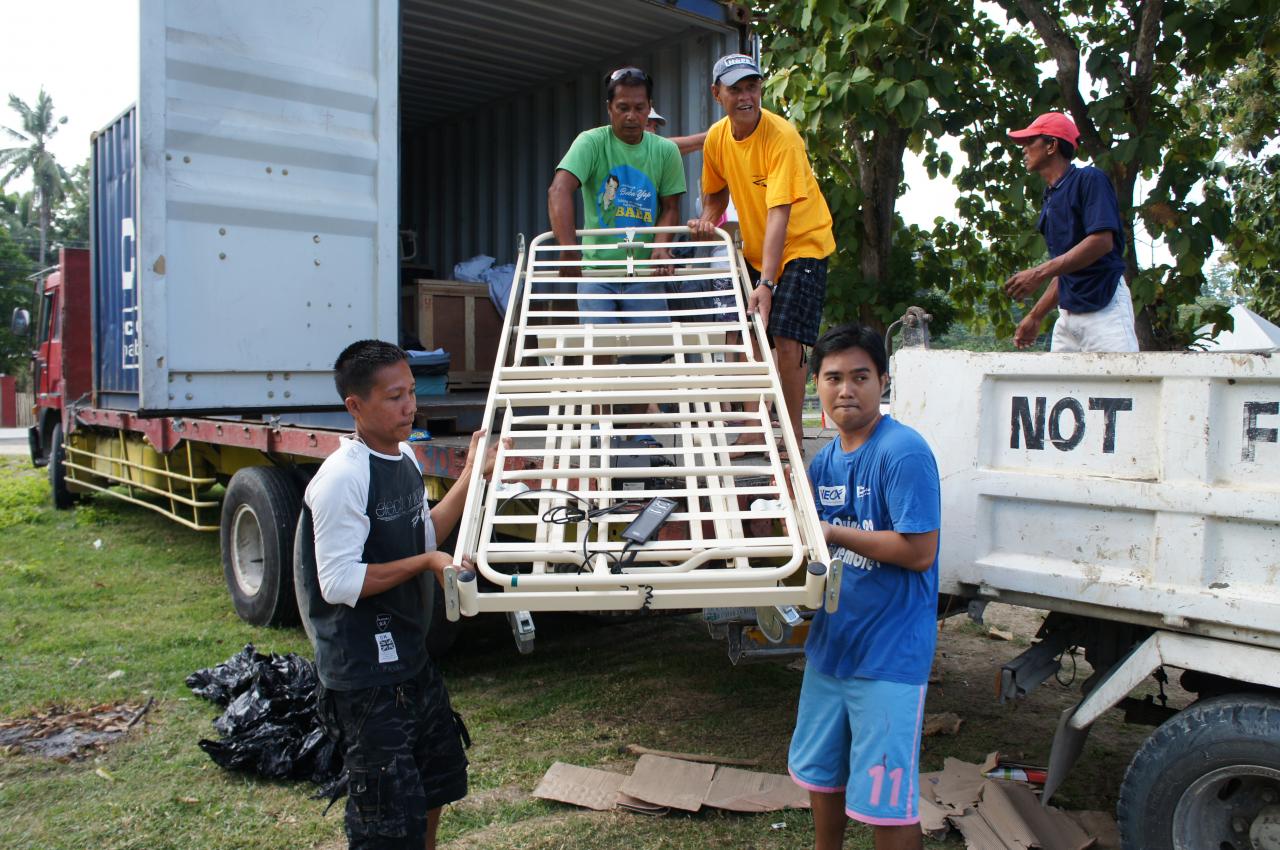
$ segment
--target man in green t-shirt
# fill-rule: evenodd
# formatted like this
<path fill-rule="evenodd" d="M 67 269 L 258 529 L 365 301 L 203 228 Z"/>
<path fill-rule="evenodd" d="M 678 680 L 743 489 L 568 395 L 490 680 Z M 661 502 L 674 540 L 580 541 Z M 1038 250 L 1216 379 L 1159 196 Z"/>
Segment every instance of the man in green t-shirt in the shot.
<path fill-rule="evenodd" d="M 561 245 L 577 244 L 573 194 L 581 188 L 587 229 L 668 226 L 679 224 L 678 200 L 686 189 L 679 149 L 674 143 L 644 130 L 652 105 L 653 79 L 637 67 L 616 70 L 606 78 L 606 101 L 610 124 L 580 133 L 560 162 L 548 193 L 548 214 L 556 239 Z M 664 299 L 625 299 L 625 293 L 662 293 L 661 285 L 644 280 L 617 278 L 606 282 L 586 280 L 579 285 L 580 309 L 586 312 L 628 312 L 636 315 L 620 317 L 584 317 L 584 322 L 666 322 Z M 561 252 L 563 260 L 580 260 L 585 254 L 587 261 L 626 259 L 627 248 Z M 671 234 L 656 235 L 654 249 L 634 249 L 635 258 L 670 259 L 669 248 L 656 246 L 670 241 Z M 625 240 L 625 235 L 585 236 L 585 244 L 606 244 Z M 562 267 L 561 276 L 581 277 L 580 266 Z M 658 266 L 658 273 L 671 273 L 672 266 Z"/>

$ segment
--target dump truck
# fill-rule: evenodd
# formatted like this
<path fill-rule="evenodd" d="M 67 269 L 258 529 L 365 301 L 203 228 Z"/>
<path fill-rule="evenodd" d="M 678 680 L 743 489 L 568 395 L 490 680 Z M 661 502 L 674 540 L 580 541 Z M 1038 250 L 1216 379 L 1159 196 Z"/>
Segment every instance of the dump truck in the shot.
<path fill-rule="evenodd" d="M 1050 798 L 1080 753 L 1093 722 L 1113 707 L 1157 728 L 1134 755 L 1121 786 L 1118 816 L 1126 850 L 1280 847 L 1280 362 L 1268 355 L 1177 352 L 1128 354 L 973 353 L 909 347 L 894 354 L 891 412 L 926 436 L 937 457 L 943 490 L 940 577 L 945 609 L 967 611 L 980 622 L 985 605 L 996 600 L 1048 612 L 1035 644 L 1000 670 L 1000 699 L 1021 699 L 1058 672 L 1069 650 L 1080 648 L 1093 670 L 1079 703 L 1063 713 L 1052 745 L 1045 796 Z M 1180 711 L 1161 698 L 1172 671 L 1196 700 Z M 1130 692 L 1154 680 L 1160 696 L 1138 700 Z"/>
<path fill-rule="evenodd" d="M 355 4 L 141 1 L 139 98 L 92 139 L 90 252 L 62 251 L 59 272 L 41 280 L 36 317 L 19 317 L 36 331 L 37 420 L 31 431 L 32 460 L 48 467 L 56 504 L 69 508 L 80 493 L 104 492 L 145 506 L 189 527 L 219 533 L 229 592 L 238 615 L 254 624 L 284 623 L 297 618 L 291 573 L 293 537 L 305 482 L 352 424 L 334 391 L 330 367 L 342 347 L 357 339 L 416 340 L 450 349 L 449 393 L 421 398 L 419 422 L 437 434 L 414 445 L 434 499 L 462 469 L 469 429 L 480 421 L 501 319 L 481 286 L 448 280 L 455 265 L 478 254 L 514 261 L 520 234 L 546 230 L 545 194 L 559 158 L 579 131 L 604 123 L 604 75 L 625 64 L 646 67 L 656 79 L 655 100 L 676 132 L 704 130 L 716 116 L 706 88 L 717 56 L 753 47 L 747 21 L 738 7 L 708 0 L 578 0 L 453 3 L 445 0 L 379 0 Z M 695 154 L 684 161 L 690 188 L 682 212 L 691 216 L 701 164 Z"/>

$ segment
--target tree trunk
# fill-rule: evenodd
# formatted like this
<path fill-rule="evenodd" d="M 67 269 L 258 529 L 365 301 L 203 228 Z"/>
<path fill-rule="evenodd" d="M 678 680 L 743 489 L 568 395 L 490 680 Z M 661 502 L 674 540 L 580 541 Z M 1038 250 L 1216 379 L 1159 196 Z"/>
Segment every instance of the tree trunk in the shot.
<path fill-rule="evenodd" d="M 50 215 L 47 200 L 47 193 L 37 189 L 39 196 L 39 263 L 38 268 L 42 271 L 46 266 L 46 241 Z"/>
<path fill-rule="evenodd" d="M 894 231 L 894 210 L 899 187 L 903 176 L 903 161 L 908 133 L 901 127 L 893 126 L 889 130 L 873 135 L 869 141 L 858 133 L 852 134 L 859 165 L 859 179 L 863 197 L 862 207 L 863 237 L 859 258 L 860 272 L 864 281 L 882 282 L 888 278 Z M 875 316 L 868 305 L 859 305 L 860 320 L 882 332 L 885 328 L 884 323 Z"/>

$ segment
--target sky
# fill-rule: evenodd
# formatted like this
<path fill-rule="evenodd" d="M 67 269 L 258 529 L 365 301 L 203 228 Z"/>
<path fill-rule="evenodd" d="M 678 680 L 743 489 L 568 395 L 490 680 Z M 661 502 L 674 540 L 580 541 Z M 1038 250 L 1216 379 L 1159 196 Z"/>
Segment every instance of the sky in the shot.
<path fill-rule="evenodd" d="M 9 94 L 16 95 L 33 108 L 42 85 L 53 101 L 55 116 L 67 116 L 68 122 L 60 127 L 50 146 L 59 162 L 68 170 L 88 159 L 90 135 L 109 123 L 135 101 L 138 75 L 138 0 L 40 0 L 36 2 L 0 0 L 0 18 L 4 23 L 0 45 L 0 126 L 15 127 L 19 116 L 8 107 Z M 8 191 L 30 189 L 29 180 L 10 182 Z M 0 140 L 0 146 L 9 148 L 11 141 L 6 133 Z"/>

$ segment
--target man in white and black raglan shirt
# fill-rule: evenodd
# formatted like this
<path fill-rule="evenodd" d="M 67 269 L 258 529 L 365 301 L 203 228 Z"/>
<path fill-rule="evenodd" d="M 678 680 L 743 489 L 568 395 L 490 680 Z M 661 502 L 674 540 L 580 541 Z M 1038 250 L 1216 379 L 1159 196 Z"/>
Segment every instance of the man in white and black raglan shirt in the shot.
<path fill-rule="evenodd" d="M 465 469 L 452 489 L 434 508 L 428 508 L 421 471 L 407 439 L 417 410 L 414 381 L 403 350 L 387 342 L 366 339 L 348 346 L 334 364 L 337 389 L 356 424 L 355 436 L 341 438 L 340 448 L 325 461 L 306 489 L 303 521 L 314 531 L 314 559 L 302 558 L 296 572 L 303 618 L 314 640 L 319 680 L 318 708 L 322 723 L 343 751 L 350 778 L 345 827 L 351 848 L 433 848 L 441 807 L 466 796 L 468 762 L 461 744 L 467 733 L 425 648 L 436 585 L 453 556 L 437 550 L 437 540 L 449 536 L 461 515 L 480 431 L 473 438 Z"/>

